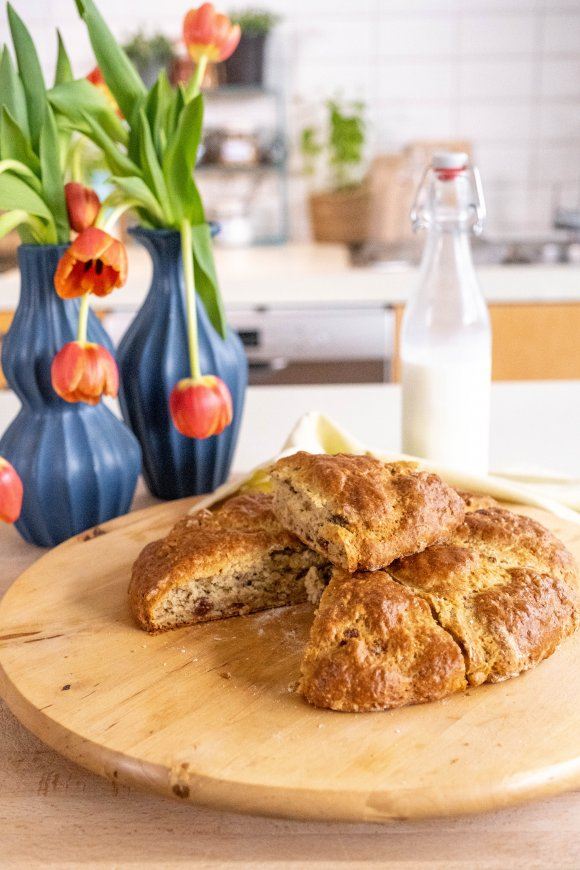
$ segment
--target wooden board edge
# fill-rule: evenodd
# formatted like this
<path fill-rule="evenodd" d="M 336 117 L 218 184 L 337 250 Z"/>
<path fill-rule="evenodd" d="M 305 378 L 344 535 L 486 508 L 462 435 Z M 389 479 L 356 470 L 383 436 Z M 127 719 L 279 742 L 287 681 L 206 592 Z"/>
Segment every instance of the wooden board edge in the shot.
<path fill-rule="evenodd" d="M 253 785 L 248 783 L 219 780 L 180 766 L 173 769 L 148 762 L 144 765 L 138 760 L 79 736 L 30 703 L 11 681 L 0 661 L 0 695 L 18 721 L 40 740 L 58 753 L 91 772 L 112 782 L 207 808 L 246 815 L 304 821 L 388 824 L 426 819 L 459 817 L 496 811 L 565 793 L 580 788 L 580 757 L 529 776 L 510 785 L 504 781 L 493 790 L 466 796 L 464 792 L 442 806 L 440 788 L 411 793 L 395 788 L 392 792 L 373 792 L 317 791 Z"/>

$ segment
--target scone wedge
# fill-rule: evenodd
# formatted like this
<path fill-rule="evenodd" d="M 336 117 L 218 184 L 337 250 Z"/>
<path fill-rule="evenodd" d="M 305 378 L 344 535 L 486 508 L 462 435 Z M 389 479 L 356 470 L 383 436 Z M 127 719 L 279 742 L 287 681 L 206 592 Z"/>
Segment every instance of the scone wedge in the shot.
<path fill-rule="evenodd" d="M 310 640 L 302 664 L 300 691 L 309 702 L 316 706 L 346 712 L 367 712 L 436 700 L 466 687 L 465 664 L 459 644 L 435 620 L 427 603 L 420 597 L 396 582 L 385 571 L 348 573 L 334 568 L 333 576 L 323 595 L 311 629 Z"/>
<path fill-rule="evenodd" d="M 315 706 L 351 712 L 385 709 L 437 699 L 469 685 L 503 681 L 533 667 L 552 654 L 560 643 L 577 628 L 580 618 L 577 570 L 573 557 L 556 537 L 535 521 L 497 507 L 467 513 L 464 523 L 445 539 L 414 555 L 397 560 L 384 571 L 347 574 L 337 568 L 322 595 L 302 664 L 301 692 Z"/>
<path fill-rule="evenodd" d="M 130 609 L 141 628 L 154 632 L 306 601 L 305 579 L 316 572 L 330 570 L 327 561 L 303 544 L 296 536 L 282 528 L 271 509 L 271 496 L 261 493 L 236 495 L 214 511 L 204 511 L 184 517 L 165 537 L 146 546 L 135 562 L 129 587 Z"/>
<path fill-rule="evenodd" d="M 397 561 L 389 567 L 390 574 L 410 591 L 423 597 L 430 606 L 438 621 L 456 640 L 464 652 L 468 682 L 473 685 L 504 680 L 532 667 L 553 653 L 559 643 L 577 628 L 580 616 L 577 570 L 573 556 L 552 533 L 530 518 L 501 508 L 491 508 L 468 513 L 463 524 L 444 541 L 422 552 Z"/>
<path fill-rule="evenodd" d="M 278 461 L 271 472 L 273 484 L 273 510 L 283 526 L 296 534 L 305 544 L 348 572 L 359 570 L 375 571 L 388 565 L 396 559 L 419 551 L 445 536 L 462 522 L 465 514 L 465 504 L 461 496 L 434 474 L 419 471 L 414 463 L 386 463 L 370 456 L 354 455 L 318 455 L 300 452 Z"/>

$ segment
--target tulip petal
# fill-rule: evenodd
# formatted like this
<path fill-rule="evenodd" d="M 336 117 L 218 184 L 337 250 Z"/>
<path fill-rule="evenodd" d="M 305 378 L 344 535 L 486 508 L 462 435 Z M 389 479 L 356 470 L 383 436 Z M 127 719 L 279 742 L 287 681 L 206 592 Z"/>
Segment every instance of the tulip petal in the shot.
<path fill-rule="evenodd" d="M 0 521 L 7 523 L 14 523 L 19 517 L 21 512 L 23 497 L 23 485 L 21 479 L 11 464 L 4 458 L 0 456 Z"/>

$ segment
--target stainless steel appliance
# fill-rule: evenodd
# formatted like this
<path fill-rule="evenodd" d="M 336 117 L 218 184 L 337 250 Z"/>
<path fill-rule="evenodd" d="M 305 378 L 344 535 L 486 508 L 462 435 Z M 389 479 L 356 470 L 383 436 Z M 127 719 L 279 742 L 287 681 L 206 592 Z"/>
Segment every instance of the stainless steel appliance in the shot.
<path fill-rule="evenodd" d="M 387 382 L 391 377 L 391 364 L 394 348 L 394 312 L 384 305 L 343 306 L 266 307 L 242 308 L 228 307 L 228 319 L 232 327 L 238 331 L 248 354 L 251 384 L 322 384 Z"/>

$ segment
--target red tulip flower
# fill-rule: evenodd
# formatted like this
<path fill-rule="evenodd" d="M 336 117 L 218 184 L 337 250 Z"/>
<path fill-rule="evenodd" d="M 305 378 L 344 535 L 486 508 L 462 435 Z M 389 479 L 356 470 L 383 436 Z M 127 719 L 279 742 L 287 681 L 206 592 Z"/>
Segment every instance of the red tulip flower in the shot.
<path fill-rule="evenodd" d="M 227 15 L 216 13 L 212 3 L 205 3 L 198 8 L 189 10 L 184 19 L 183 28 L 183 38 L 191 58 L 197 63 L 204 57 L 213 62 L 224 61 L 232 55 L 238 45 L 241 35 L 241 30 L 238 24 L 233 25 Z"/>
<path fill-rule="evenodd" d="M 13 466 L 4 458 L 0 456 L 0 521 L 7 523 L 13 523 L 19 518 L 21 510 L 23 498 L 23 486 L 20 478 Z"/>
<path fill-rule="evenodd" d="M 206 375 L 197 379 L 191 378 L 182 379 L 172 390 L 169 401 L 170 410 L 173 422 L 178 431 L 186 437 L 202 439 L 219 434 L 232 422 L 233 410 L 231 394 L 226 384 L 218 376 Z"/>
<path fill-rule="evenodd" d="M 127 275 L 127 254 L 123 244 L 99 228 L 89 227 L 83 230 L 62 256 L 55 272 L 54 283 L 57 294 L 63 299 L 74 298 L 89 293 L 102 297 L 108 295 L 114 288 L 124 285 Z"/>
<path fill-rule="evenodd" d="M 54 358 L 51 367 L 51 382 L 56 393 L 67 402 L 84 402 L 90 405 L 97 405 L 103 395 L 116 396 L 118 392 L 119 382 L 118 369 L 115 361 L 107 349 L 98 344 L 73 341 L 64 345 Z"/>
<path fill-rule="evenodd" d="M 94 190 L 77 182 L 70 182 L 65 185 L 65 196 L 70 226 L 75 232 L 79 233 L 86 229 L 94 224 L 100 210 L 100 201 L 98 196 Z"/>

